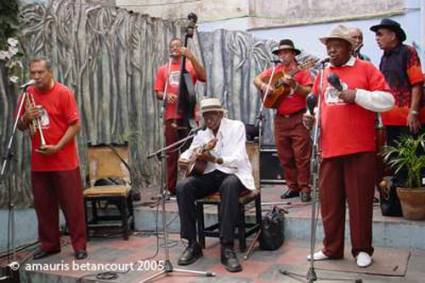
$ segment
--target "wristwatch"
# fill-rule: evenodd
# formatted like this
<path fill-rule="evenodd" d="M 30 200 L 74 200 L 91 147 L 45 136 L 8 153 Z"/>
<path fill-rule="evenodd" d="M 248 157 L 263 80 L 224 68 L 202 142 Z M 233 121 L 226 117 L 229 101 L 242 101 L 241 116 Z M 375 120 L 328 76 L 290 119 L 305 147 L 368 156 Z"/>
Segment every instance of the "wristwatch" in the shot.
<path fill-rule="evenodd" d="M 420 113 L 418 111 L 414 110 L 410 110 L 410 114 L 414 115 L 418 115 Z"/>

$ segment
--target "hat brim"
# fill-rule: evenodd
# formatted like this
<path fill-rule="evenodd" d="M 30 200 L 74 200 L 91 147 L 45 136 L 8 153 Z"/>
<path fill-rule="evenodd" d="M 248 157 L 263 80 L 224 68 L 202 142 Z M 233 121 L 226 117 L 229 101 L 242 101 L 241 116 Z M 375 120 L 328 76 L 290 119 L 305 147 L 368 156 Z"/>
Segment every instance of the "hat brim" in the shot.
<path fill-rule="evenodd" d="M 221 107 L 207 107 L 202 109 L 201 110 L 201 114 L 203 114 L 209 112 L 223 112 L 223 113 L 227 112 L 226 109 L 225 109 Z"/>
<path fill-rule="evenodd" d="M 370 30 L 376 33 L 379 29 L 383 28 L 388 29 L 396 33 L 397 35 L 397 36 L 401 42 L 405 41 L 407 37 L 405 32 L 404 31 L 401 27 L 397 27 L 393 25 L 384 25 L 380 24 L 371 27 Z"/>
<path fill-rule="evenodd" d="M 343 37 L 337 36 L 330 36 L 326 37 L 323 37 L 318 39 L 325 45 L 326 45 L 326 42 L 330 39 L 337 39 L 342 40 L 349 43 L 352 47 L 355 45 L 353 41 Z"/>
<path fill-rule="evenodd" d="M 293 50 L 297 56 L 298 55 L 302 53 L 301 52 L 299 49 L 287 47 L 283 47 L 285 48 L 278 48 L 272 51 L 273 54 L 277 55 L 280 52 L 278 51 L 285 50 Z"/>

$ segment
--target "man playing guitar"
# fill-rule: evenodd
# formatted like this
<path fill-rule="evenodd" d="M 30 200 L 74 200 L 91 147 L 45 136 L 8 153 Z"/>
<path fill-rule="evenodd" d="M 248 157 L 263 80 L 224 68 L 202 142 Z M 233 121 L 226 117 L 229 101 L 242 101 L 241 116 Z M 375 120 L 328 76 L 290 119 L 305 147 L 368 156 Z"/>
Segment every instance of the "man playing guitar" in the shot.
<path fill-rule="evenodd" d="M 273 97 L 277 88 L 282 89 L 280 96 L 272 106 L 277 110 L 274 120 L 274 129 L 276 146 L 278 154 L 284 173 L 288 190 L 280 197 L 284 199 L 300 196 L 303 202 L 311 201 L 309 184 L 310 175 L 311 140 L 309 134 L 304 127 L 302 123 L 302 116 L 306 109 L 306 95 L 310 92 L 312 84 L 312 77 L 307 69 L 302 70 L 297 63 L 295 57 L 301 53 L 300 50 L 296 49 L 292 41 L 288 39 L 281 40 L 277 49 L 272 52 L 281 59 L 281 64 L 275 67 L 273 78 L 270 78 L 274 68 L 269 68 L 258 75 L 254 80 L 255 86 L 262 92 L 265 106 L 267 105 L 266 101 L 270 95 Z M 280 77 L 279 81 L 275 82 L 274 76 Z"/>
<path fill-rule="evenodd" d="M 239 220 L 239 197 L 242 192 L 256 189 L 252 173 L 252 169 L 245 146 L 246 140 L 245 125 L 240 121 L 224 118 L 224 111 L 218 98 L 208 98 L 200 101 L 201 111 L 206 126 L 206 130 L 199 130 L 188 150 L 182 153 L 179 160 L 179 166 L 186 170 L 194 156 L 199 159 L 207 162 L 203 172 L 190 176 L 177 183 L 176 191 L 181 227 L 181 237 L 188 240 L 188 245 L 178 260 L 178 265 L 190 265 L 203 255 L 200 245 L 196 240 L 195 200 L 216 192 L 220 192 L 221 203 L 220 208 L 220 224 L 221 262 L 229 272 L 240 272 L 242 268 L 233 249 L 234 235 L 234 229 Z M 206 148 L 199 152 L 198 148 Z"/>

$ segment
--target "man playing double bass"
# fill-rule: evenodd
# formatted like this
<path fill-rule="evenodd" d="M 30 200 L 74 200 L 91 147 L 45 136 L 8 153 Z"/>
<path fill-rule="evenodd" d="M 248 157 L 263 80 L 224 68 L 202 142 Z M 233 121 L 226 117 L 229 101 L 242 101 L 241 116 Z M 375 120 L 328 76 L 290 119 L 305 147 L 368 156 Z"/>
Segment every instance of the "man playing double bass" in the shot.
<path fill-rule="evenodd" d="M 311 76 L 308 70 L 301 70 L 297 72 L 298 64 L 295 57 L 301 53 L 300 50 L 296 49 L 292 41 L 288 39 L 284 39 L 280 41 L 278 48 L 272 52 L 279 57 L 282 63 L 275 67 L 274 77 L 285 73 L 282 80 L 287 90 L 279 100 L 276 106 L 277 110 L 274 120 L 274 129 L 276 146 L 280 162 L 283 168 L 284 174 L 288 189 L 281 197 L 283 199 L 301 196 L 301 201 L 306 202 L 311 201 L 309 184 L 310 178 L 310 168 L 311 142 L 309 133 L 304 127 L 302 123 L 302 118 L 306 108 L 306 95 L 310 92 L 313 81 Z M 265 98 L 268 82 L 267 78 L 271 76 L 273 68 L 270 68 L 259 74 L 254 80 L 255 85 L 263 94 Z M 271 84 L 267 92 L 274 93 L 276 85 Z"/>
<path fill-rule="evenodd" d="M 187 57 L 185 68 L 188 72 L 194 84 L 197 80 L 204 82 L 206 81 L 206 73 L 204 68 L 189 49 L 183 46 L 182 40 L 178 38 L 173 38 L 169 44 L 170 59 L 168 64 L 161 66 L 157 72 L 154 91 L 155 90 L 157 99 L 161 100 L 166 96 L 164 119 L 164 126 L 165 142 L 167 146 L 187 136 L 190 130 L 189 125 L 186 125 L 187 121 L 179 114 L 177 110 L 179 90 L 179 84 L 181 73 L 181 66 L 182 56 Z M 178 152 L 174 149 L 167 151 L 167 183 L 168 191 L 174 195 L 177 178 L 177 166 Z"/>

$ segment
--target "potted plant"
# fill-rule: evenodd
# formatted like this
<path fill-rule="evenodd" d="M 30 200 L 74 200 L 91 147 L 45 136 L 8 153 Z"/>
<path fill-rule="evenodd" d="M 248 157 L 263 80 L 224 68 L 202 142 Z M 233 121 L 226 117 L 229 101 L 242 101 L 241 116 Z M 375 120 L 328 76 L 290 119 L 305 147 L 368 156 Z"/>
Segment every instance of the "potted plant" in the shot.
<path fill-rule="evenodd" d="M 416 137 L 410 136 L 402 136 L 395 146 L 387 146 L 384 151 L 384 160 L 390 166 L 395 169 L 395 175 L 404 169 L 407 174 L 406 179 L 404 184 L 397 188 L 397 194 L 400 200 L 401 205 L 404 218 L 408 219 L 417 220 L 425 219 L 425 188 L 423 185 L 422 175 L 425 165 L 425 133 Z"/>

